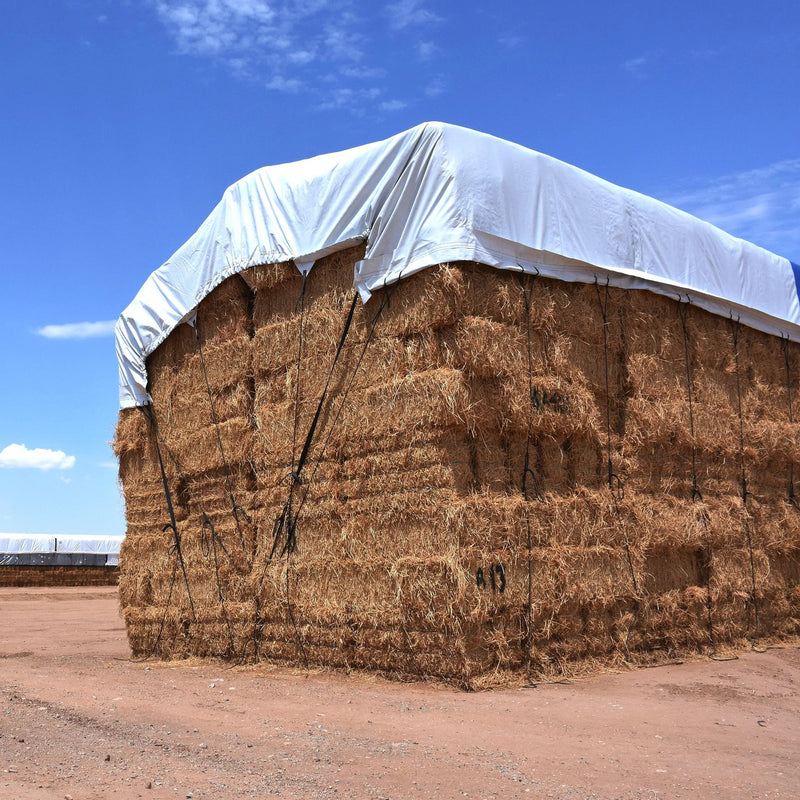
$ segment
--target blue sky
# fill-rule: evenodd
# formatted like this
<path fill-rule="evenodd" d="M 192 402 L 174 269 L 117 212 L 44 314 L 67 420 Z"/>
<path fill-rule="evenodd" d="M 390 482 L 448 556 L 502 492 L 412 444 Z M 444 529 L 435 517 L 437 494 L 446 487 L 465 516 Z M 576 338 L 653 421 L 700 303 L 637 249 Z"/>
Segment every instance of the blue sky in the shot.
<path fill-rule="evenodd" d="M 195 231 L 227 186 L 254 169 L 385 138 L 425 120 L 439 120 L 482 130 L 560 158 L 616 183 L 665 200 L 778 253 L 800 262 L 800 6 L 794 2 L 580 2 L 405 0 L 366 3 L 353 0 L 158 0 L 135 2 L 104 0 L 3 0 L 0 30 L 0 197 L 2 380 L 0 412 L 0 532 L 119 534 L 124 532 L 123 509 L 110 447 L 117 410 L 117 376 L 111 324 L 148 276 Z"/>

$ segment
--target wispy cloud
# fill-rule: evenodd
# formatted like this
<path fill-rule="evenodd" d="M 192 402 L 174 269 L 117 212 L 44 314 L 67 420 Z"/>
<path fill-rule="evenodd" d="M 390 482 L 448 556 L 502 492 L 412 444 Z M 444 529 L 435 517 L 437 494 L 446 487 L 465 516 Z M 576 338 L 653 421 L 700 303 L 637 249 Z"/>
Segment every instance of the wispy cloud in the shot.
<path fill-rule="evenodd" d="M 73 456 L 69 456 L 61 450 L 53 450 L 41 448 L 28 449 L 24 444 L 8 444 L 0 453 L 0 468 L 6 468 L 37 469 L 47 471 L 55 469 L 61 470 L 72 469 L 77 459 Z"/>
<path fill-rule="evenodd" d="M 395 30 L 402 30 L 411 26 L 421 26 L 441 22 L 442 18 L 427 8 L 423 7 L 421 0 L 398 0 L 398 2 L 391 3 L 386 6 L 386 11 L 389 17 L 391 27 Z"/>
<path fill-rule="evenodd" d="M 426 87 L 424 91 L 425 95 L 430 98 L 436 97 L 444 93 L 446 86 L 446 80 L 440 76 L 433 79 Z"/>
<path fill-rule="evenodd" d="M 627 60 L 623 63 L 623 67 L 630 72 L 637 72 L 645 66 L 647 62 L 647 58 L 643 56 L 632 58 Z"/>
<path fill-rule="evenodd" d="M 112 335 L 115 327 L 115 321 L 107 321 L 87 322 L 64 324 L 47 325 L 37 330 L 38 335 L 53 339 L 78 339 L 102 337 Z"/>
<path fill-rule="evenodd" d="M 637 78 L 646 78 L 652 68 L 656 66 L 661 59 L 663 55 L 662 51 L 651 51 L 628 59 L 622 63 L 623 69 L 632 75 Z"/>
<path fill-rule="evenodd" d="M 225 64 L 238 75 L 266 76 L 265 86 L 280 91 L 297 91 L 297 87 L 310 83 L 302 68 L 312 68 L 317 62 L 358 61 L 363 55 L 361 47 L 364 38 L 358 29 L 362 23 L 362 18 L 349 12 L 349 0 L 303 0 L 282 4 L 264 0 L 155 0 L 153 5 L 159 18 L 173 38 L 179 53 L 213 58 Z M 285 78 L 286 66 L 292 66 L 296 71 Z"/>
<path fill-rule="evenodd" d="M 498 43 L 503 49 L 515 49 L 522 45 L 525 41 L 525 37 L 521 35 L 513 33 L 509 33 L 499 36 Z"/>
<path fill-rule="evenodd" d="M 429 61 L 440 48 L 430 35 L 419 35 L 443 20 L 432 8 L 436 0 L 397 0 L 382 6 L 383 13 L 368 13 L 353 0 L 290 0 L 281 4 L 275 0 L 150 0 L 150 5 L 174 42 L 178 53 L 209 59 L 241 79 L 256 81 L 271 91 L 305 96 L 313 106 L 324 109 L 345 109 L 363 114 L 365 102 L 381 98 L 391 92 L 387 50 L 380 39 L 390 31 L 394 36 L 419 37 L 424 40 L 407 44 L 416 51 L 419 62 Z"/>
<path fill-rule="evenodd" d="M 356 109 L 371 105 L 378 99 L 381 93 L 380 89 L 376 87 L 362 89 L 346 87 L 331 88 L 326 94 L 320 105 L 321 109 L 340 109 L 345 108 Z"/>
<path fill-rule="evenodd" d="M 681 71 L 703 69 L 721 57 L 721 51 L 710 48 L 696 48 L 686 51 L 672 51 L 660 49 L 650 50 L 631 57 L 622 62 L 621 68 L 633 77 L 643 80 L 648 78 L 657 70 Z"/>
<path fill-rule="evenodd" d="M 285 27 L 270 4 L 264 0 L 182 0 L 178 2 L 164 1 L 155 3 L 156 9 L 163 22 L 170 28 L 182 52 L 206 55 L 216 55 L 252 44 L 259 39 L 265 39 L 267 33 L 274 33 L 276 41 Z"/>
<path fill-rule="evenodd" d="M 340 74 L 346 77 L 351 78 L 369 80 L 380 79 L 386 77 L 387 72 L 384 68 L 378 67 L 350 66 L 341 67 Z"/>
<path fill-rule="evenodd" d="M 760 168 L 715 178 L 692 180 L 661 194 L 667 202 L 710 222 L 732 234 L 753 242 L 796 261 L 800 260 L 800 159 L 791 159 Z"/>
<path fill-rule="evenodd" d="M 421 41 L 416 44 L 417 55 L 420 60 L 425 61 L 432 59 L 438 50 L 438 46 L 432 41 Z"/>
<path fill-rule="evenodd" d="M 287 78 L 282 75 L 275 75 L 265 84 L 266 88 L 291 94 L 297 93 L 305 89 L 305 85 L 301 80 L 293 78 Z"/>
<path fill-rule="evenodd" d="M 391 100 L 380 102 L 380 109 L 384 111 L 397 111 L 402 110 L 407 107 L 408 104 L 404 101 L 395 99 Z"/>

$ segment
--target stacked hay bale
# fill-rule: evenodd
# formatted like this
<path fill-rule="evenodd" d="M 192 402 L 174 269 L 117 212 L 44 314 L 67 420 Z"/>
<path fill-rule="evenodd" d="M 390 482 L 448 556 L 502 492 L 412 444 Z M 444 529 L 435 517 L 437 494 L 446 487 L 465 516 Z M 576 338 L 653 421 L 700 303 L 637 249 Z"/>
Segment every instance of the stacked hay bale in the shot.
<path fill-rule="evenodd" d="M 49 565 L 25 566 L 11 566 L 1 565 L 0 570 L 0 587 L 85 586 L 109 586 L 118 584 L 119 572 L 117 566 L 53 566 Z"/>
<path fill-rule="evenodd" d="M 235 656 L 237 645 L 233 635 L 243 626 L 241 611 L 227 609 L 241 599 L 254 545 L 254 532 L 245 509 L 255 505 L 255 483 L 250 461 L 252 450 L 251 291 L 236 275 L 209 294 L 200 305 L 194 325 L 181 324 L 147 361 L 153 410 L 134 409 L 121 414 L 115 439 L 126 502 L 127 533 L 121 551 L 120 595 L 133 652 L 154 652 L 167 658 L 191 653 Z M 169 486 L 172 517 L 165 499 L 164 478 Z"/>
<path fill-rule="evenodd" d="M 798 449 L 789 396 L 797 391 L 797 348 L 657 295 L 526 277 L 469 263 L 435 266 L 357 303 L 347 335 L 341 340 L 353 299 L 352 269 L 362 250 L 356 247 L 318 261 L 305 282 L 292 264 L 264 265 L 227 280 L 199 305 L 196 331 L 182 324 L 148 360 L 154 422 L 139 410 L 123 411 L 116 436 L 129 528 L 121 559 L 121 599 L 133 651 L 170 657 L 197 654 L 374 669 L 396 675 L 436 676 L 470 686 L 489 685 L 509 675 L 563 673 L 600 663 L 639 662 L 797 634 L 800 585 L 798 511 L 788 501 Z M 175 531 L 169 528 L 158 450 L 175 509 Z"/>

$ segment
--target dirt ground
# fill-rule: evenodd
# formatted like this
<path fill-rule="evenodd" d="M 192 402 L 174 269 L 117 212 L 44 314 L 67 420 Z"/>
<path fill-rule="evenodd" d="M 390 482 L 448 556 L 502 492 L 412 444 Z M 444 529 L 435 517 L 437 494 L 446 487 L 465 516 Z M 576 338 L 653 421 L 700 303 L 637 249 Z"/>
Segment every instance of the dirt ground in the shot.
<path fill-rule="evenodd" d="M 702 661 L 522 689 L 467 693 L 443 686 L 395 684 L 367 676 L 300 672 L 264 667 L 235 668 L 200 662 L 173 664 L 130 662 L 114 588 L 0 588 L 0 684 L 3 694 L 0 722 L 0 796 L 3 800 L 91 800 L 103 798 L 212 798 L 222 800 L 278 795 L 287 798 L 507 798 L 715 800 L 800 798 L 800 650 L 791 648 L 744 654 L 731 662 Z"/>

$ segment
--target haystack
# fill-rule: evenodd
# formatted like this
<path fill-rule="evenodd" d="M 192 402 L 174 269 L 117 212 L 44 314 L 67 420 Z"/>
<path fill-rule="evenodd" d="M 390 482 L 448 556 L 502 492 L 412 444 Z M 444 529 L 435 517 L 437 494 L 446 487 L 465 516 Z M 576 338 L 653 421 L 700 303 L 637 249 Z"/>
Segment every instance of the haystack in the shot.
<path fill-rule="evenodd" d="M 627 663 L 644 664 L 794 639 L 800 632 L 800 514 L 795 503 L 795 465 L 800 458 L 793 403 L 800 387 L 800 354 L 794 341 L 709 310 L 701 294 L 634 288 L 585 259 L 583 281 L 565 280 L 557 258 L 519 259 L 504 270 L 468 259 L 436 263 L 403 279 L 374 282 L 359 298 L 352 286 L 368 272 L 371 233 L 359 244 L 346 237 L 314 259 L 268 260 L 257 249 L 187 310 L 186 320 L 163 325 L 146 357 L 147 403 L 122 408 L 116 441 L 129 528 L 121 554 L 120 598 L 133 654 L 176 658 L 193 655 L 375 670 L 397 677 L 435 677 L 473 688 L 524 677 L 535 679 Z"/>

